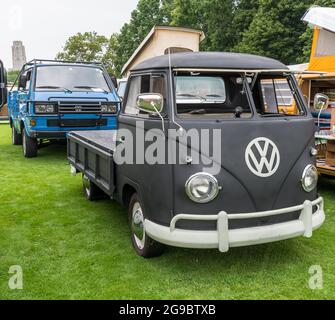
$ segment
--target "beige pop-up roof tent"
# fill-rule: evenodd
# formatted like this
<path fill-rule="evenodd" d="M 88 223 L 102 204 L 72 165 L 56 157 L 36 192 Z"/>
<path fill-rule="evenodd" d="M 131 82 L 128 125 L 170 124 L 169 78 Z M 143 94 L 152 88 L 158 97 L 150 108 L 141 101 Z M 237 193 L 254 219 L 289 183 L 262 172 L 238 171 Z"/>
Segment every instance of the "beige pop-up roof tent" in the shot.
<path fill-rule="evenodd" d="M 312 71 L 335 72 L 335 8 L 317 7 L 311 7 L 306 13 L 302 20 L 308 23 L 312 27 L 314 28 L 314 37 L 313 41 L 311 57 L 309 66 L 308 70 Z"/>
<path fill-rule="evenodd" d="M 170 51 L 171 53 L 192 51 L 195 52 L 199 51 L 200 44 L 205 38 L 203 31 L 179 27 L 159 26 L 155 26 L 150 32 L 124 66 L 121 73 L 125 76 L 128 76 L 129 72 L 133 66 L 147 59 L 166 54 Z"/>

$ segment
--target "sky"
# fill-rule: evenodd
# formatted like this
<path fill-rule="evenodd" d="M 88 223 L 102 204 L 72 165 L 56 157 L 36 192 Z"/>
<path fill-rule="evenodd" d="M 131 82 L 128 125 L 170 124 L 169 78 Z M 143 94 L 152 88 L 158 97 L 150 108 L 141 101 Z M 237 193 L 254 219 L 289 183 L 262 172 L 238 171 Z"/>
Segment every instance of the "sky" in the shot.
<path fill-rule="evenodd" d="M 79 32 L 91 31 L 95 31 L 102 35 L 109 36 L 114 32 L 118 32 L 124 23 L 129 21 L 131 13 L 137 6 L 138 0 L 28 0 L 1 0 L 0 15 L 0 58 L 8 69 L 12 67 L 11 48 L 13 41 L 18 40 L 22 40 L 26 49 L 27 59 L 31 60 L 35 58 L 44 59 L 54 59 L 56 55 L 62 48 L 69 37 Z"/>

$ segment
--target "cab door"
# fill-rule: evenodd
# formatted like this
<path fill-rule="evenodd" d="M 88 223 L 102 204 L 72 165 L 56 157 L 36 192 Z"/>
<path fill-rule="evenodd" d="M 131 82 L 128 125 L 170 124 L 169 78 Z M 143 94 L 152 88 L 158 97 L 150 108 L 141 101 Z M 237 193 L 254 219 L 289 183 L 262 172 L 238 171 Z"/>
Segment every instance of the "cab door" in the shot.
<path fill-rule="evenodd" d="M 25 119 L 24 118 L 28 112 L 28 107 L 27 103 L 30 98 L 30 87 L 32 76 L 32 69 L 28 69 L 20 74 L 18 81 L 18 85 L 17 90 L 10 91 L 10 115 L 12 119 L 14 127 L 20 132 L 20 121 Z"/>
<path fill-rule="evenodd" d="M 120 143 L 128 144 L 133 143 L 133 164 L 124 165 L 120 165 L 117 170 L 118 180 L 127 179 L 122 184 L 130 182 L 134 184 L 141 198 L 145 213 L 146 218 L 157 223 L 164 222 L 166 216 L 171 217 L 173 208 L 172 175 L 172 166 L 168 162 L 166 158 L 160 163 L 148 163 L 148 158 L 146 152 L 153 141 L 143 141 L 144 136 L 148 134 L 150 130 L 156 130 L 161 133 L 163 143 L 165 148 L 167 148 L 167 141 L 166 136 L 169 123 L 168 118 L 168 102 L 167 77 L 165 73 L 155 72 L 151 73 L 135 75 L 130 77 L 126 91 L 124 103 L 119 119 L 119 132 L 125 129 L 131 133 L 132 141 L 126 140 Z M 163 120 L 157 115 L 145 113 L 138 110 L 136 106 L 137 98 L 139 94 L 147 94 L 152 93 L 161 94 L 164 99 L 164 105 L 162 114 Z M 165 134 L 163 134 L 163 128 L 164 126 Z"/>

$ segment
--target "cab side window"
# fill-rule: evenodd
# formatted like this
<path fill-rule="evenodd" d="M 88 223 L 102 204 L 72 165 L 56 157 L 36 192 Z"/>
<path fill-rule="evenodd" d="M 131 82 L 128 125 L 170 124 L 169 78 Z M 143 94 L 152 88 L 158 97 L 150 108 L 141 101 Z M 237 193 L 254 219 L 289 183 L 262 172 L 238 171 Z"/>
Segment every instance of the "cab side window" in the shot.
<path fill-rule="evenodd" d="M 261 110 L 259 111 L 261 115 L 280 114 L 285 114 L 295 116 L 303 114 L 303 110 L 296 98 L 289 79 L 278 76 L 279 77 L 267 77 L 260 80 L 260 97 L 262 101 L 261 106 Z"/>
<path fill-rule="evenodd" d="M 128 92 L 127 99 L 124 111 L 125 114 L 130 115 L 142 117 L 149 117 L 149 113 L 140 112 L 136 107 L 136 101 L 139 94 L 153 93 L 157 93 L 162 95 L 166 102 L 166 85 L 165 76 L 160 74 L 151 74 L 149 75 L 135 76 L 130 78 L 130 84 Z"/>

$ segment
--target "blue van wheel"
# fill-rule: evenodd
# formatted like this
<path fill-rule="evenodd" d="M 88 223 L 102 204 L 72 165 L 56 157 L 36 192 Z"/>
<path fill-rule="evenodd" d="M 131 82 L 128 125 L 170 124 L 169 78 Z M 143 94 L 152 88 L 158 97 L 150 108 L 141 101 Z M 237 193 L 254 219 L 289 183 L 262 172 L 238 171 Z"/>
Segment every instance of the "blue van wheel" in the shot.
<path fill-rule="evenodd" d="M 22 134 L 22 139 L 23 151 L 24 157 L 28 158 L 32 158 L 37 157 L 38 146 L 37 139 L 32 138 L 28 136 L 24 128 L 23 127 Z"/>
<path fill-rule="evenodd" d="M 18 133 L 13 124 L 12 126 L 12 144 L 15 145 L 22 145 L 22 135 Z"/>

